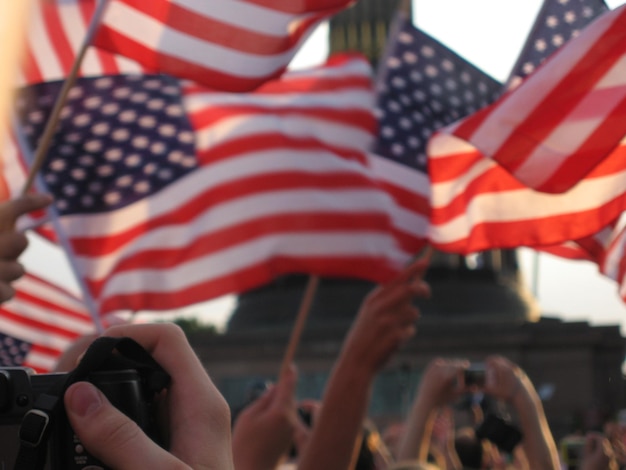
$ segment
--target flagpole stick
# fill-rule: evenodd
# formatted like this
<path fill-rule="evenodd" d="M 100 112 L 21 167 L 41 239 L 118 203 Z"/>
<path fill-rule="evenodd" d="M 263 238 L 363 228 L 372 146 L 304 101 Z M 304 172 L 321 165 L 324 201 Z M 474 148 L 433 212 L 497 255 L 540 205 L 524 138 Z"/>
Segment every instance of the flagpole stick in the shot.
<path fill-rule="evenodd" d="M 90 45 L 96 30 L 99 24 L 108 0 L 101 0 L 91 20 L 87 31 L 69 74 L 65 79 L 61 90 L 56 100 L 51 113 L 47 121 L 37 149 L 30 167 L 28 176 L 22 190 L 23 195 L 27 193 L 33 185 L 36 176 L 39 172 L 44 163 L 53 137 L 56 131 L 62 109 L 66 103 L 69 92 L 72 87 L 75 83 L 82 63 L 87 50 Z"/>
<path fill-rule="evenodd" d="M 279 377 L 283 377 L 289 368 L 294 359 L 297 347 L 308 316 L 310 312 L 312 303 L 319 284 L 319 277 L 315 275 L 309 277 L 305 292 L 303 296 L 290 338 L 282 363 Z"/>
<path fill-rule="evenodd" d="M 59 244 L 65 252 L 68 263 L 81 292 L 81 297 L 98 333 L 102 333 L 105 329 L 100 317 L 94 300 L 84 280 L 79 273 L 80 272 L 76 264 L 72 246 L 60 223 L 60 217 L 54 203 L 46 209 L 48 214 Z M 13 123 L 14 131 L 19 149 L 24 155 L 26 159 L 32 160 L 32 153 L 29 148 L 21 128 L 17 123 Z M 41 177 L 41 175 L 37 175 L 36 182 L 39 189 L 47 192 L 45 183 Z"/>

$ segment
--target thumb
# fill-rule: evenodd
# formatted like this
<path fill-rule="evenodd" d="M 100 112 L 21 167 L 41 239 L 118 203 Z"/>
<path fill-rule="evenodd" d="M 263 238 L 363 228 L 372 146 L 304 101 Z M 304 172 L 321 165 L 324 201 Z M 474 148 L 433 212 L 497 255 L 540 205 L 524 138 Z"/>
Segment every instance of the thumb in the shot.
<path fill-rule="evenodd" d="M 89 453 L 100 460 L 108 466 L 121 470 L 143 468 L 180 468 L 180 462 L 146 436 L 137 424 L 114 407 L 101 392 L 92 384 L 85 382 L 78 382 L 69 386 L 64 398 L 67 416 L 74 431 Z"/>
<path fill-rule="evenodd" d="M 50 195 L 35 193 L 29 193 L 12 200 L 6 201 L 0 205 L 0 229 L 5 230 L 12 230 L 18 218 L 23 215 L 33 211 L 45 208 L 53 201 Z"/>

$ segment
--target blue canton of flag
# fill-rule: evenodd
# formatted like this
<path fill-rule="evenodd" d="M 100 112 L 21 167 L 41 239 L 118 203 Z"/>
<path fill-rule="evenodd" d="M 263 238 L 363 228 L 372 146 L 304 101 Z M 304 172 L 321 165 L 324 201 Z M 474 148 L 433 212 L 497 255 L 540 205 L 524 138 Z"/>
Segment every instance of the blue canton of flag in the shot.
<path fill-rule="evenodd" d="M 408 17 L 400 12 L 397 17 L 385 56 L 382 61 L 377 84 L 377 111 L 380 125 L 378 138 L 374 148 L 375 153 L 424 172 L 427 164 L 426 147 L 429 139 L 435 131 L 470 114 L 491 103 L 498 97 L 502 89 L 502 84 L 495 80 L 425 33 L 414 27 Z"/>
<path fill-rule="evenodd" d="M 604 0 L 545 0 L 532 29 L 515 65 L 512 70 L 509 81 L 509 87 L 515 87 L 526 77 L 530 74 L 546 59 L 570 39 L 578 35 L 580 31 L 601 14 L 609 10 Z"/>
<path fill-rule="evenodd" d="M 13 367 L 22 365 L 31 348 L 31 344 L 25 341 L 20 340 L 4 334 L 0 333 L 0 366 L 5 367 Z"/>
<path fill-rule="evenodd" d="M 105 212 L 118 209 L 157 192 L 174 181 L 197 168 L 194 133 L 181 102 L 180 88 L 176 79 L 162 75 L 121 75 L 92 78 L 80 78 L 70 91 L 67 102 L 61 113 L 60 122 L 43 169 L 43 177 L 48 189 L 55 197 L 55 202 L 60 214 Z M 20 92 L 17 102 L 17 110 L 26 136 L 34 149 L 63 82 L 48 82 L 27 87 Z"/>

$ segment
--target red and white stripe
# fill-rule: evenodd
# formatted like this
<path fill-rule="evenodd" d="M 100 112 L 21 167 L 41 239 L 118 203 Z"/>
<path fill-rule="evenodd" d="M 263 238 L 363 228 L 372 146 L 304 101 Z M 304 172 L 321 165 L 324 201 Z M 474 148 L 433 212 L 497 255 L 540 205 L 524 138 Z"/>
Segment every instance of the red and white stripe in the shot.
<path fill-rule="evenodd" d="M 15 298 L 0 305 L 0 332 L 30 342 L 32 346 L 23 365 L 34 369 L 39 372 L 51 371 L 58 358 L 72 342 L 83 335 L 95 332 L 95 327 L 81 300 L 66 290 L 44 279 L 31 274 L 26 274 L 12 285 L 16 291 Z"/>
<path fill-rule="evenodd" d="M 626 133 L 626 5 L 601 16 L 559 50 L 519 87 L 488 107 L 464 120 L 445 129 L 430 147 L 434 154 L 441 157 L 446 147 L 446 135 L 463 139 L 486 156 L 505 168 L 526 186 L 543 192 L 560 193 L 572 188 L 613 151 Z"/>
<path fill-rule="evenodd" d="M 437 142 L 439 135 L 434 137 L 429 156 L 429 169 L 432 187 L 431 229 L 430 238 L 434 246 L 445 251 L 461 253 L 468 253 L 494 248 L 526 246 L 533 247 L 551 246 L 592 236 L 614 222 L 626 207 L 626 140 L 609 157 L 603 161 L 577 185 L 565 193 L 557 194 L 542 193 L 526 187 L 500 166 L 485 158 L 470 145 L 459 139 L 446 138 L 441 144 Z"/>
<path fill-rule="evenodd" d="M 190 84 L 185 91 L 185 104 L 195 130 L 200 168 L 154 195 L 111 213 L 62 217 L 62 223 L 72 243 L 76 263 L 102 313 L 118 310 L 167 310 L 256 287 L 286 273 L 307 273 L 328 276 L 350 276 L 378 282 L 388 281 L 411 256 L 399 246 L 389 215 L 393 210 L 395 201 L 380 187 L 371 170 L 366 153 L 376 129 L 370 68 L 365 60 L 349 58 L 311 71 L 291 72 L 249 94 L 218 93 Z"/>
<path fill-rule="evenodd" d="M 264 0 L 110 0 L 94 44 L 136 60 L 151 70 L 193 80 L 211 88 L 228 91 L 249 91 L 282 73 L 305 40 L 319 23 L 347 6 L 352 0 L 269 1 Z"/>
<path fill-rule="evenodd" d="M 29 22 L 24 64 L 17 82 L 18 86 L 42 82 L 61 80 L 69 75 L 77 55 L 80 50 L 96 7 L 96 0 L 35 0 Z M 79 72 L 79 76 L 95 76 L 107 74 L 130 73 L 142 73 L 143 67 L 130 59 L 93 47 L 88 47 Z"/>
<path fill-rule="evenodd" d="M 392 198 L 394 202 L 390 211 L 391 222 L 395 235 L 403 250 L 408 253 L 417 254 L 428 242 L 431 208 L 430 204 L 431 192 L 431 186 L 428 175 L 382 156 L 374 154 L 369 154 L 369 165 L 378 183 Z"/>
<path fill-rule="evenodd" d="M 605 255 L 600 265 L 600 271 L 605 275 L 618 283 L 619 295 L 626 302 L 626 224 L 623 223 L 618 226 L 609 239 L 606 248 Z"/>

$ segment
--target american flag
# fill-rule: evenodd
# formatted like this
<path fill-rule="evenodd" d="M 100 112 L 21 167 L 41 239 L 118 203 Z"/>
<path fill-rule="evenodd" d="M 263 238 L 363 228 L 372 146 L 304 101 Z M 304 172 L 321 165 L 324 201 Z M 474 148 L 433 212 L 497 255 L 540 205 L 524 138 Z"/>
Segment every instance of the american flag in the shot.
<path fill-rule="evenodd" d="M 559 251 L 565 255 L 574 256 L 575 252 L 560 244 L 567 241 L 572 249 L 576 240 L 587 239 L 614 222 L 625 206 L 624 189 L 626 173 L 623 143 L 572 188 L 560 194 L 550 194 L 536 191 L 520 182 L 501 166 L 484 155 L 490 154 L 484 149 L 502 143 L 497 137 L 508 133 L 510 127 L 494 125 L 488 127 L 491 110 L 493 119 L 497 119 L 501 111 L 496 105 L 446 129 L 449 133 L 437 133 L 430 142 L 429 169 L 433 186 L 433 200 L 432 235 L 434 243 L 444 249 L 461 252 L 468 252 L 495 247 L 531 246 L 535 247 L 550 246 L 551 252 Z M 540 77 L 552 80 L 563 73 L 557 58 L 579 53 L 592 33 L 616 15 L 624 16 L 624 11 L 617 10 L 600 18 L 540 68 L 521 85 L 502 99 L 507 105 L 514 104 L 519 108 L 514 120 L 509 119 L 508 123 L 515 122 L 544 95 L 541 86 L 549 86 Z M 478 127 L 473 134 L 483 136 L 481 152 L 464 140 L 455 137 L 458 129 L 470 134 L 472 123 Z M 570 126 L 568 138 L 563 140 L 563 145 L 568 145 L 582 134 L 581 128 L 574 132 Z M 544 132 L 540 124 L 536 119 L 537 130 L 521 129 L 530 132 Z M 549 173 L 550 165 L 546 164 L 541 174 Z M 546 111 L 548 117 L 555 116 L 555 110 Z M 549 136 L 543 140 L 549 145 L 553 142 Z M 593 110 L 600 114 L 604 109 L 600 106 Z M 619 134 L 613 121 L 614 136 Z M 559 105 L 557 114 L 567 106 Z M 522 57 L 517 63 L 528 62 Z M 606 93 L 613 93 L 614 89 L 608 88 Z M 547 97 L 554 102 L 554 95 Z"/>
<path fill-rule="evenodd" d="M 30 367 L 39 372 L 48 372 L 54 367 L 58 358 L 73 341 L 86 334 L 95 333 L 95 327 L 81 300 L 66 290 L 36 275 L 28 273 L 13 284 L 16 294 L 13 299 L 0 305 L 0 366 L 19 366 Z"/>
<path fill-rule="evenodd" d="M 397 203 L 397 209 L 392 213 L 394 224 L 405 249 L 416 253 L 428 237 L 430 210 L 430 183 L 427 173 L 427 158 L 426 147 L 429 139 L 436 130 L 476 111 L 494 101 L 502 89 L 501 84 L 422 31 L 414 27 L 409 18 L 403 13 L 399 12 L 394 23 L 381 65 L 377 82 L 377 105 L 380 128 L 371 157 L 372 167 L 387 191 L 392 194 Z"/>
<path fill-rule="evenodd" d="M 111 0 L 93 44 L 136 60 L 153 72 L 161 72 L 195 81 L 209 87 L 226 91 L 251 91 L 265 81 L 275 78 L 282 73 L 305 40 L 320 22 L 348 6 L 353 0 L 315 0 L 309 1 L 277 0 L 223 0 L 201 1 L 177 0 Z"/>
<path fill-rule="evenodd" d="M 545 0 L 514 66 L 507 84 L 508 88 L 517 87 L 524 79 L 535 71 L 544 61 L 569 40 L 579 35 L 581 30 L 601 14 L 609 10 L 604 0 Z"/>
<path fill-rule="evenodd" d="M 96 9 L 96 2 L 92 0 L 35 0 L 29 13 L 29 27 L 27 33 L 23 62 L 16 83 L 17 87 L 44 82 L 62 80 L 69 74 L 76 59 Z M 3 143 L 0 178 L 0 201 L 17 197 L 23 190 L 30 164 L 29 159 L 22 155 L 19 142 L 21 131 L 13 128 L 7 131 L 8 136 Z M 101 76 L 105 74 L 140 73 L 146 70 L 141 65 L 131 60 L 94 47 L 88 47 L 79 69 L 79 77 Z M 20 218 L 18 228 L 23 229 L 35 227 L 39 234 L 52 241 L 57 239 L 51 224 L 44 224 L 47 214 L 30 214 Z M 51 102 L 57 97 L 50 97 Z"/>
<path fill-rule="evenodd" d="M 24 54 L 24 63 L 16 85 L 22 85 L 63 79 L 68 76 L 83 42 L 96 8 L 96 0 L 35 0 L 29 16 L 29 25 Z M 129 73 L 139 73 L 145 71 L 143 66 L 126 58 L 95 47 L 88 47 L 79 72 L 79 76 L 97 76 L 106 74 Z"/>
<path fill-rule="evenodd" d="M 411 255 L 399 247 L 388 215 L 394 203 L 373 178 L 366 155 L 375 131 L 371 69 L 363 58 L 340 56 L 321 68 L 290 72 L 248 94 L 218 92 L 162 75 L 133 75 L 81 78 L 70 92 L 43 174 L 61 217 L 61 224 L 70 241 L 75 263 L 102 314 L 118 310 L 156 310 L 173 309 L 261 285 L 282 274 L 298 272 L 330 276 L 350 276 L 380 282 L 389 279 Z M 60 83 L 44 83 L 29 87 L 17 98 L 22 125 L 32 144 L 36 141 Z"/>
<path fill-rule="evenodd" d="M 626 169 L 625 149 L 623 145 L 617 150 L 621 158 L 607 160 L 594 169 L 588 177 L 568 192 L 560 194 L 541 193 L 524 186 L 501 167 L 484 157 L 461 141 L 455 141 L 454 152 L 444 150 L 441 155 L 431 153 L 429 167 L 432 180 L 432 193 L 431 238 L 433 245 L 445 251 L 468 253 L 493 248 L 501 248 L 522 246 L 539 247 L 558 244 L 591 236 L 614 221 L 625 207 Z"/>
<path fill-rule="evenodd" d="M 605 159 L 616 158 L 612 153 L 626 133 L 626 5 L 599 17 L 549 59 L 512 92 L 506 94 L 494 104 L 464 120 L 447 128 L 431 141 L 432 153 L 439 159 L 463 150 L 455 142 L 462 139 L 511 173 L 526 186 L 543 192 L 561 193 L 570 189 L 589 175 L 592 169 Z"/>

